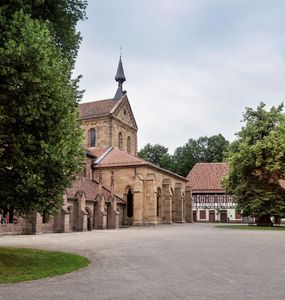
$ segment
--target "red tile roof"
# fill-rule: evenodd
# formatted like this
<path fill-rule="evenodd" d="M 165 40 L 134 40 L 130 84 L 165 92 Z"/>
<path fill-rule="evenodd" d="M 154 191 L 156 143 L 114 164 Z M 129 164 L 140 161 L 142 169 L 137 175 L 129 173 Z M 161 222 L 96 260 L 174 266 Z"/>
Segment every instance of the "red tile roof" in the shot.
<path fill-rule="evenodd" d="M 95 200 L 97 196 L 99 193 L 99 183 L 95 181 L 82 177 L 76 180 L 73 184 L 67 191 L 67 197 L 70 198 L 75 198 L 75 197 L 78 191 L 79 192 L 83 191 L 85 194 L 86 200 Z M 111 191 L 103 186 L 102 191 L 106 201 L 107 200 L 108 200 L 111 195 Z M 116 196 L 118 204 L 122 204 L 126 202 L 118 196 Z"/>
<path fill-rule="evenodd" d="M 224 193 L 225 189 L 222 187 L 221 182 L 226 175 L 227 175 L 229 171 L 229 166 L 225 163 L 197 163 L 188 174 L 187 178 L 189 181 L 188 185 L 192 188 L 192 193 L 203 192 L 211 192 Z"/>
<path fill-rule="evenodd" d="M 97 158 L 101 156 L 109 147 L 99 148 L 100 149 L 91 147 L 87 149 L 87 152 L 96 157 Z"/>
<path fill-rule="evenodd" d="M 107 100 L 102 100 L 85 103 L 80 104 L 80 119 L 84 119 L 96 117 L 105 116 L 109 114 L 112 110 L 118 103 L 118 101 L 113 99 L 105 99 Z"/>
<path fill-rule="evenodd" d="M 131 166 L 147 166 L 152 168 L 156 170 L 157 171 L 163 172 L 175 177 L 178 177 L 180 180 L 187 181 L 187 179 L 170 171 L 169 171 L 149 162 L 144 160 L 141 158 L 132 155 L 115 147 L 111 147 L 113 148 L 108 148 L 105 153 L 101 154 L 103 155 L 97 159 L 96 162 L 100 168 L 120 167 Z"/>

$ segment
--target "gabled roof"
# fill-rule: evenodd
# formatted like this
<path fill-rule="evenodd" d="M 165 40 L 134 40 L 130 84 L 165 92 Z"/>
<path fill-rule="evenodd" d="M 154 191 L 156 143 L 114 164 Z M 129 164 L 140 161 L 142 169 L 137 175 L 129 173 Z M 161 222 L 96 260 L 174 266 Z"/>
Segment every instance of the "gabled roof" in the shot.
<path fill-rule="evenodd" d="M 157 171 L 165 173 L 174 177 L 176 177 L 183 181 L 187 182 L 187 179 L 179 175 L 167 170 L 160 167 L 156 165 L 144 160 L 141 158 L 132 155 L 115 147 L 109 147 L 101 156 L 97 158 L 95 162 L 94 167 L 98 166 L 100 168 L 124 167 L 135 166 L 147 166 Z"/>
<path fill-rule="evenodd" d="M 80 114 L 79 115 L 80 119 L 86 119 L 96 117 L 106 116 L 110 114 L 114 108 L 118 105 L 123 98 L 118 101 L 113 99 L 99 100 L 85 103 L 81 103 L 79 106 L 80 110 Z"/>
<path fill-rule="evenodd" d="M 77 192 L 81 192 L 81 191 L 85 193 L 86 200 L 95 200 L 97 196 L 100 192 L 99 191 L 99 182 L 82 177 L 74 181 L 73 185 L 68 189 L 67 190 L 67 197 L 70 198 L 75 198 L 77 193 Z M 103 194 L 106 200 L 111 196 L 111 191 L 103 186 L 102 189 Z M 118 196 L 116 196 L 118 205 L 119 204 L 121 203 L 122 204 L 126 202 Z"/>
<path fill-rule="evenodd" d="M 187 177 L 189 181 L 188 185 L 191 187 L 193 193 L 202 192 L 220 193 L 224 193 L 225 189 L 222 187 L 221 183 L 224 177 L 228 174 L 229 170 L 227 163 L 196 163 L 195 165 L 189 173 Z"/>
<path fill-rule="evenodd" d="M 121 105 L 126 105 L 128 106 L 130 110 L 130 114 L 135 128 L 138 128 L 135 119 L 130 105 L 128 99 L 126 95 L 123 95 L 119 100 L 111 99 L 101 100 L 84 103 L 79 104 L 80 111 L 79 118 L 82 120 L 86 119 L 90 119 L 98 117 L 102 117 L 111 115 L 115 115 L 115 111 L 116 112 L 123 106 Z"/>

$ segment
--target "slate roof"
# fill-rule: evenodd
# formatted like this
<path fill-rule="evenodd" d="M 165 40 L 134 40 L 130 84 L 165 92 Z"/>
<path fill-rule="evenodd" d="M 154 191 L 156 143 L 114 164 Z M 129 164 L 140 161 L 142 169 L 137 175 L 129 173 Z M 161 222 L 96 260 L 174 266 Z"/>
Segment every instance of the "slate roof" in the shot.
<path fill-rule="evenodd" d="M 75 198 L 75 197 L 78 191 L 79 192 L 83 191 L 85 194 L 86 200 L 95 200 L 97 196 L 99 193 L 99 184 L 98 182 L 82 177 L 84 178 L 78 178 L 73 184 L 67 191 L 67 197 L 70 198 Z M 111 195 L 111 191 L 103 186 L 102 189 L 103 194 L 105 198 L 105 200 L 108 200 Z M 117 196 L 116 196 L 118 205 L 119 204 L 125 204 L 124 200 Z"/>
<path fill-rule="evenodd" d="M 86 119 L 95 117 L 99 117 L 109 115 L 115 106 L 118 105 L 118 101 L 113 99 L 107 99 L 105 100 L 101 100 L 84 103 L 81 103 L 79 106 L 80 110 L 80 114 L 79 115 L 80 119 Z"/>
<path fill-rule="evenodd" d="M 229 172 L 229 166 L 225 163 L 196 163 L 195 165 L 189 173 L 187 177 L 189 181 L 188 184 L 191 188 L 193 193 L 203 192 L 220 193 L 225 193 L 225 189 L 222 187 L 221 183 L 223 179 Z"/>
<path fill-rule="evenodd" d="M 174 177 L 176 177 L 183 181 L 187 182 L 187 179 L 179 175 L 167 170 L 160 167 L 156 165 L 144 160 L 141 158 L 132 155 L 115 147 L 110 147 L 100 156 L 102 157 L 98 157 L 95 163 L 98 167 L 103 168 L 119 167 L 138 166 L 147 166 L 158 171 L 166 173 Z"/>

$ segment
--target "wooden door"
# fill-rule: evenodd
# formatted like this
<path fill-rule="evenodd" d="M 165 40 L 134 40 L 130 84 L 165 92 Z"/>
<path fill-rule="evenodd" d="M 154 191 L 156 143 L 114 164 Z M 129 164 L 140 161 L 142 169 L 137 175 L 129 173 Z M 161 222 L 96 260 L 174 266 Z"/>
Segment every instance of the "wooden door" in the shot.
<path fill-rule="evenodd" d="M 220 215 L 220 222 L 223 223 L 227 223 L 227 212 L 225 211 L 223 212 L 221 212 Z"/>
<path fill-rule="evenodd" d="M 209 222 L 210 222 L 214 223 L 215 221 L 215 211 L 209 211 Z"/>
<path fill-rule="evenodd" d="M 195 211 L 193 211 L 193 221 L 196 222 L 197 222 L 197 212 Z"/>

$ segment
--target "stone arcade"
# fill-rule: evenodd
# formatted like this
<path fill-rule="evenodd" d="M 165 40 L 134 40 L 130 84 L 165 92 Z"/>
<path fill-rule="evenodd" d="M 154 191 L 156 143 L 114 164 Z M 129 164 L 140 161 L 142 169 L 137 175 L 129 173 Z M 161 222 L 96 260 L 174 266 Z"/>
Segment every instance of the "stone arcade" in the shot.
<path fill-rule="evenodd" d="M 192 222 L 191 192 L 190 187 L 186 185 L 187 179 L 148 162 L 137 156 L 137 132 L 138 128 L 126 92 L 122 90 L 125 77 L 121 57 L 115 79 L 119 84 L 114 98 L 80 104 L 80 120 L 84 133 L 84 143 L 86 151 L 85 168 L 74 183 L 72 187 L 68 189 L 64 197 L 64 204 L 56 217 L 42 216 L 38 213 L 28 219 L 17 218 L 16 223 L 0 225 L 0 234 L 11 232 L 16 233 L 62 232 L 90 230 L 95 229 L 114 229 L 123 226 L 137 225 L 135 226 L 155 225 L 161 223 L 170 224 L 174 222 Z"/>

